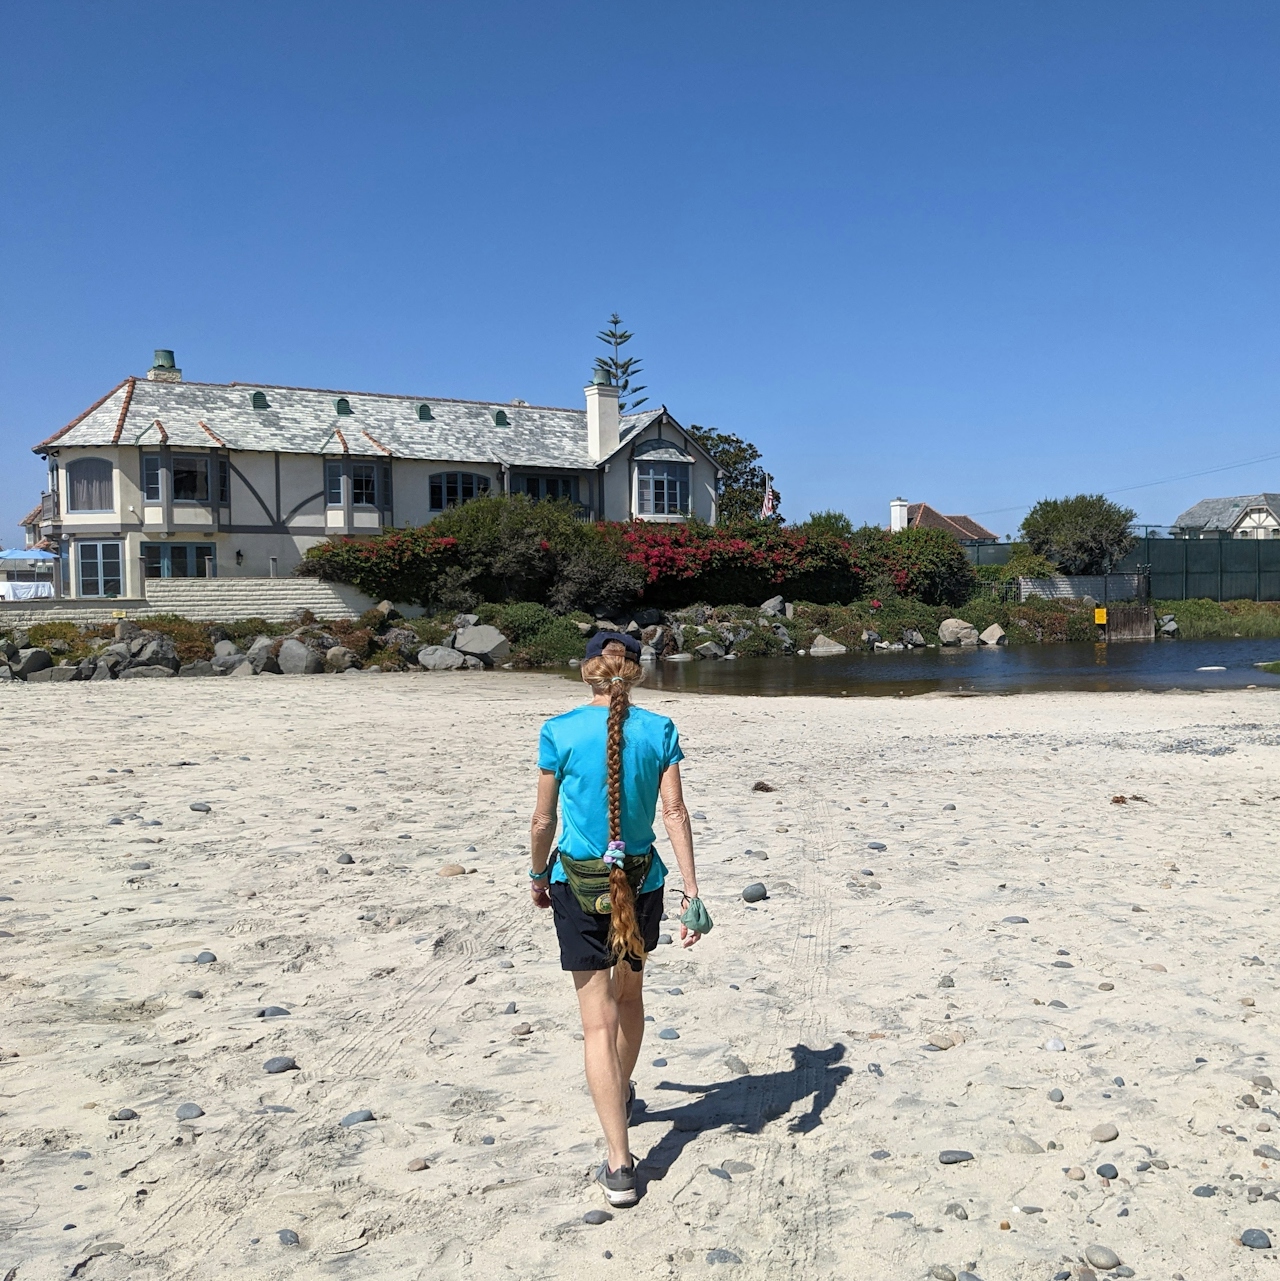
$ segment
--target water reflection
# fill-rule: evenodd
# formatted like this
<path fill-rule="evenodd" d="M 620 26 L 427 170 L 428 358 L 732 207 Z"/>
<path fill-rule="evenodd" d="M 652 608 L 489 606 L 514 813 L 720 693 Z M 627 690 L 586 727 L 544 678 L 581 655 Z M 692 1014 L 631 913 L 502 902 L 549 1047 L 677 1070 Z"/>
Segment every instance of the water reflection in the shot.
<path fill-rule="evenodd" d="M 1229 639 L 1225 640 L 1113 644 L 1080 643 L 879 652 L 857 651 L 831 658 L 748 659 L 654 664 L 647 684 L 650 688 L 726 694 L 853 696 L 866 695 L 905 696 L 938 691 L 956 694 L 1013 693 L 1052 690 L 1106 691 L 1183 689 L 1208 690 L 1254 686 L 1280 688 L 1280 677 L 1258 670 L 1253 664 L 1280 659 L 1280 640 Z M 1226 670 L 1197 671 L 1213 665 Z"/>

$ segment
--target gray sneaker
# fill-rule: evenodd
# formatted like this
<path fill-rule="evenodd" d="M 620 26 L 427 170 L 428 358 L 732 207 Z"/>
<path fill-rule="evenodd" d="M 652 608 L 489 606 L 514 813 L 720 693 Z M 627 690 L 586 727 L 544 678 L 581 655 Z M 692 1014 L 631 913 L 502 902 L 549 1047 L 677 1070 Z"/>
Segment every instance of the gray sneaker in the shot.
<path fill-rule="evenodd" d="M 609 1170 L 607 1158 L 597 1172 L 596 1181 L 601 1185 L 608 1204 L 615 1207 L 624 1207 L 636 1204 L 638 1197 L 635 1160 L 633 1156 L 632 1164 L 615 1170 Z"/>

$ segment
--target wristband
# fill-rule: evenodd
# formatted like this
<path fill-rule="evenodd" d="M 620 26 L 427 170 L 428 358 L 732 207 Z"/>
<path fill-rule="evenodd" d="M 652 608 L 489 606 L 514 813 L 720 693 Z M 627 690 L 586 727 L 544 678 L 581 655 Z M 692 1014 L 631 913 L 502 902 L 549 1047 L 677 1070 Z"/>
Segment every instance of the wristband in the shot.
<path fill-rule="evenodd" d="M 531 880 L 541 880 L 549 876 L 549 867 L 541 872 L 536 872 L 531 869 L 528 871 L 528 875 Z"/>

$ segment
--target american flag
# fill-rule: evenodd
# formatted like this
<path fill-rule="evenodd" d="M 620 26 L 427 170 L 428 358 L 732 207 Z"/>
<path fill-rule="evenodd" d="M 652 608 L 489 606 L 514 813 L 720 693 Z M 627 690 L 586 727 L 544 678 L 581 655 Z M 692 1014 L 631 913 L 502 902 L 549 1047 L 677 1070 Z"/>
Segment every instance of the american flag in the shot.
<path fill-rule="evenodd" d="M 771 477 L 766 476 L 766 481 L 760 519 L 767 519 L 774 514 L 776 506 L 775 499 L 775 495 L 771 485 Z"/>

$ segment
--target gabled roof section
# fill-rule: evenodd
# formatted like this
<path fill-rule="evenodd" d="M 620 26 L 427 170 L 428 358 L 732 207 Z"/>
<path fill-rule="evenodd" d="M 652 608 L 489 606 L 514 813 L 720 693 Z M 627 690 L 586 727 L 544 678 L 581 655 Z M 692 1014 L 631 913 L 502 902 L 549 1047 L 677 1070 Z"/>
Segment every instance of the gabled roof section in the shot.
<path fill-rule="evenodd" d="M 40 524 L 42 512 L 42 506 L 38 503 L 23 519 L 19 521 L 19 527 L 36 526 Z"/>
<path fill-rule="evenodd" d="M 998 536 L 965 515 L 943 515 L 925 503 L 908 504 L 908 528 L 935 528 L 945 530 L 961 541 L 998 541 Z"/>
<path fill-rule="evenodd" d="M 391 457 L 538 467 L 589 468 L 585 408 L 580 410 L 423 396 L 404 396 L 251 384 L 166 383 L 137 379 L 123 382 L 59 432 L 34 447 L 40 453 L 52 445 L 88 448 L 158 442 L 157 422 L 162 422 L 171 447 L 208 449 L 220 442 L 230 450 L 313 454 L 349 452 L 352 456 Z M 643 414 L 624 417 L 621 428 L 628 437 L 656 415 Z M 253 391 L 265 391 L 270 409 L 253 409 Z M 422 404 L 430 406 L 431 420 L 420 421 L 417 411 Z M 337 399 L 346 399 L 352 413 L 338 415 Z M 504 411 L 508 426 L 496 425 L 497 410 Z"/>
<path fill-rule="evenodd" d="M 1280 493 L 1261 493 L 1253 495 L 1208 499 L 1202 500 L 1179 515 L 1174 523 L 1175 527 L 1214 530 L 1231 530 L 1249 510 L 1263 508 L 1269 510 L 1276 519 L 1280 521 Z"/>

